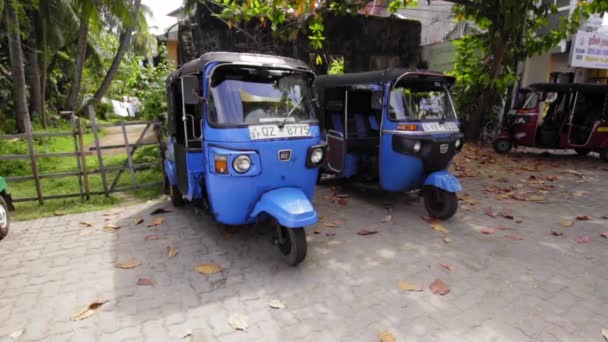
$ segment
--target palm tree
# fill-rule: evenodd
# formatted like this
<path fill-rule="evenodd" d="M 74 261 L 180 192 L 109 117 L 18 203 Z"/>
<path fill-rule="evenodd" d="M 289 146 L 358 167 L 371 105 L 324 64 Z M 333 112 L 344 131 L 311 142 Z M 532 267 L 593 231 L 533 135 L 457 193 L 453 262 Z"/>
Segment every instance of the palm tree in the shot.
<path fill-rule="evenodd" d="M 31 130 L 31 126 L 27 103 L 26 90 L 26 86 L 22 45 L 21 41 L 19 19 L 17 12 L 17 4 L 15 0 L 6 0 L 4 4 L 5 19 L 7 28 L 8 38 L 8 47 L 15 95 L 16 113 L 16 129 L 21 133 Z"/>
<path fill-rule="evenodd" d="M 71 87 L 67 102 L 67 109 L 75 110 L 75 108 L 79 93 L 84 65 L 86 58 L 87 43 L 91 19 L 95 20 L 98 16 L 96 0 L 75 0 L 75 6 L 79 12 L 79 25 L 77 47 L 77 53 L 76 53 Z"/>

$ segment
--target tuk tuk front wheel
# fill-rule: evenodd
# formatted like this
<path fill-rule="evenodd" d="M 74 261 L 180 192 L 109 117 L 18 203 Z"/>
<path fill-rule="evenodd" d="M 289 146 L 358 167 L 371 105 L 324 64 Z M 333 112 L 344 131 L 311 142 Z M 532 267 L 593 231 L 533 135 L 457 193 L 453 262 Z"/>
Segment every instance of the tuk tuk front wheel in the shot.
<path fill-rule="evenodd" d="M 494 141 L 493 146 L 496 152 L 502 154 L 506 154 L 510 152 L 513 146 L 513 144 L 511 140 L 507 139 L 499 139 Z"/>
<path fill-rule="evenodd" d="M 307 252 L 307 244 L 305 232 L 303 228 L 287 228 L 282 226 L 281 227 L 278 222 L 275 223 L 280 230 L 279 234 L 278 247 L 285 261 L 291 266 L 296 266 L 305 259 Z"/>
<path fill-rule="evenodd" d="M 608 162 L 608 149 L 604 149 L 599 151 L 601 161 Z"/>
<path fill-rule="evenodd" d="M 449 219 L 456 213 L 458 206 L 458 199 L 456 193 L 446 191 L 436 187 L 430 186 L 423 189 L 423 195 L 425 207 L 428 213 L 431 217 L 443 220 Z"/>
<path fill-rule="evenodd" d="M 10 220 L 8 206 L 3 196 L 0 193 L 0 240 L 2 240 L 8 233 L 10 224 Z"/>
<path fill-rule="evenodd" d="M 185 203 L 183 196 L 179 190 L 176 185 L 170 185 L 170 197 L 172 204 L 176 207 L 180 207 L 184 205 Z"/>
<path fill-rule="evenodd" d="M 590 149 L 580 148 L 576 148 L 574 149 L 577 154 L 581 156 L 585 156 L 589 154 L 591 151 Z"/>

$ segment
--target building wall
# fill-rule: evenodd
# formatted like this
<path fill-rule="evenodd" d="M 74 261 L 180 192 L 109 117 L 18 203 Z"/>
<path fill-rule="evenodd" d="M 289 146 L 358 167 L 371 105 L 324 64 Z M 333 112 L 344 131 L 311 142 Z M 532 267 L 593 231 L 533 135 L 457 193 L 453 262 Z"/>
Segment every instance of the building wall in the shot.
<path fill-rule="evenodd" d="M 168 59 L 173 63 L 177 66 L 179 62 L 178 53 L 178 41 L 176 40 L 169 40 L 168 42 L 167 40 L 167 45 Z"/>
<path fill-rule="evenodd" d="M 332 16 L 324 19 L 326 40 L 325 39 L 323 54 L 328 59 L 341 56 L 345 57 L 345 71 L 351 72 L 396 66 L 413 67 L 418 63 L 420 55 L 420 35 L 421 25 L 418 21 L 400 19 L 358 15 L 359 16 Z M 320 66 L 315 63 L 316 52 L 311 49 L 306 33 L 293 28 L 271 32 L 268 24 L 265 28 L 254 20 L 240 29 L 228 28 L 226 23 L 211 15 L 206 6 L 199 6 L 191 19 L 180 22 L 179 31 L 179 62 L 182 64 L 210 51 L 255 52 L 281 55 L 301 59 L 315 68 L 318 73 L 325 73 L 328 65 L 325 59 Z"/>
<path fill-rule="evenodd" d="M 455 47 L 452 41 L 451 41 L 430 45 L 422 46 L 421 51 L 421 58 L 428 63 L 429 69 L 436 71 L 445 72 L 452 71 L 453 69 L 456 56 L 456 52 Z"/>

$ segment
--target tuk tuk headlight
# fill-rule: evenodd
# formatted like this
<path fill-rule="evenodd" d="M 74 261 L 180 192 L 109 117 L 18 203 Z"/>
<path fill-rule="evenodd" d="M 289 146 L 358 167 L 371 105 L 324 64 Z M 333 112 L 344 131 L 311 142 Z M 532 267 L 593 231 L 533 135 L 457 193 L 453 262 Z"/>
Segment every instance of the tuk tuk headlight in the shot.
<path fill-rule="evenodd" d="M 250 157 L 246 155 L 239 155 L 234 159 L 232 164 L 235 171 L 239 173 L 243 173 L 247 172 L 251 168 L 252 162 Z"/>
<path fill-rule="evenodd" d="M 418 153 L 421 149 L 422 145 L 420 141 L 416 141 L 412 147 L 412 149 L 414 153 Z"/>
<path fill-rule="evenodd" d="M 462 142 L 461 139 L 457 139 L 454 144 L 454 145 L 457 149 L 461 147 Z"/>
<path fill-rule="evenodd" d="M 321 163 L 323 160 L 324 156 L 324 152 L 322 148 L 315 148 L 311 151 L 310 156 L 310 162 L 315 165 Z"/>

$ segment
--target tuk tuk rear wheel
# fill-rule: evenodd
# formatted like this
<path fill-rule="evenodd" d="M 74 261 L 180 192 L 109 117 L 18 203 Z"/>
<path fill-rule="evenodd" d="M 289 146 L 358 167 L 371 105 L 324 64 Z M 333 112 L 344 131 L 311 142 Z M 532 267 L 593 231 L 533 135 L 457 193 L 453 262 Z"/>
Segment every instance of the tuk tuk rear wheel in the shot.
<path fill-rule="evenodd" d="M 183 196 L 179 190 L 176 185 L 170 185 L 170 197 L 172 204 L 176 207 L 180 207 L 184 205 L 185 203 Z"/>
<path fill-rule="evenodd" d="M 601 161 L 608 162 L 608 149 L 604 149 L 599 151 Z"/>
<path fill-rule="evenodd" d="M 507 139 L 499 139 L 494 141 L 493 146 L 496 152 L 502 154 L 506 154 L 510 152 L 513 146 L 513 144 L 511 140 Z"/>
<path fill-rule="evenodd" d="M 449 219 L 456 213 L 458 206 L 458 199 L 456 193 L 446 191 L 436 187 L 430 186 L 423 189 L 423 195 L 425 207 L 428 213 L 431 217 L 443 220 Z"/>
<path fill-rule="evenodd" d="M 2 240 L 8 233 L 10 225 L 10 221 L 8 204 L 6 202 L 3 196 L 0 193 L 0 240 Z"/>
<path fill-rule="evenodd" d="M 296 266 L 305 259 L 307 252 L 307 244 L 305 232 L 303 228 L 287 228 L 280 225 L 281 235 L 285 241 L 279 241 L 278 246 L 281 253 L 286 263 L 292 266 Z M 278 222 L 275 224 L 279 225 Z"/>
<path fill-rule="evenodd" d="M 585 156 L 589 154 L 591 151 L 590 149 L 580 148 L 576 148 L 574 149 L 577 154 L 581 156 Z"/>

